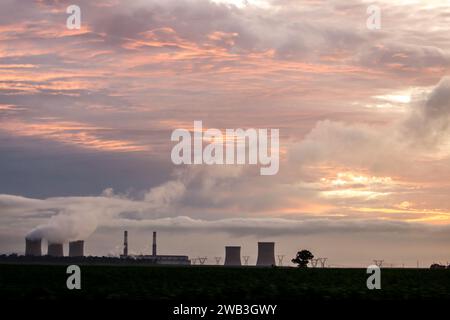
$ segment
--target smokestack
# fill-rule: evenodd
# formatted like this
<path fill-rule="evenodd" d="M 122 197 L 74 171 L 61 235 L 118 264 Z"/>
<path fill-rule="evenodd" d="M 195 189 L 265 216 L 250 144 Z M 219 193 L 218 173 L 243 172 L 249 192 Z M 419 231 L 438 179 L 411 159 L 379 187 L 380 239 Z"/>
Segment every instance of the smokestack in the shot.
<path fill-rule="evenodd" d="M 47 254 L 50 256 L 57 257 L 62 257 L 64 256 L 63 251 L 63 244 L 59 243 L 49 243 L 48 246 L 48 250 Z"/>
<path fill-rule="evenodd" d="M 84 242 L 83 240 L 79 240 L 77 241 L 73 241 L 69 242 L 69 257 L 83 257 L 84 255 Z"/>
<path fill-rule="evenodd" d="M 42 254 L 41 243 L 41 239 L 32 240 L 28 239 L 26 239 L 26 243 L 25 254 L 27 256 L 41 256 Z"/>
<path fill-rule="evenodd" d="M 124 241 L 123 256 L 127 257 L 128 255 L 128 232 L 126 231 L 124 231 Z"/>
<path fill-rule="evenodd" d="M 275 243 L 273 242 L 258 242 L 258 254 L 256 266 L 270 266 L 275 265 L 275 260 L 274 249 Z"/>
<path fill-rule="evenodd" d="M 152 251 L 152 255 L 155 256 L 157 255 L 157 251 L 156 236 L 156 232 L 153 232 L 153 240 Z"/>
<path fill-rule="evenodd" d="M 225 260 L 224 265 L 227 266 L 241 266 L 241 260 L 240 255 L 241 247 L 239 246 L 226 246 L 225 249 Z"/>

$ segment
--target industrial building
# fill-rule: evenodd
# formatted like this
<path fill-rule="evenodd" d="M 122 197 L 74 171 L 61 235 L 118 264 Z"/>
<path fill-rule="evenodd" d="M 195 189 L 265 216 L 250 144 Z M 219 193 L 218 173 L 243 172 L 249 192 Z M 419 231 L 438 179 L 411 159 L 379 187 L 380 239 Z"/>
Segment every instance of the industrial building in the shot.
<path fill-rule="evenodd" d="M 125 260 L 119 260 L 122 259 L 139 260 L 137 262 L 145 264 L 174 265 L 191 265 L 191 261 L 187 255 L 158 255 L 157 248 L 157 233 L 153 232 L 152 236 L 151 254 L 129 255 L 128 232 L 126 229 L 123 234 L 123 252 L 118 260 L 124 263 L 129 263 Z M 258 242 L 258 252 L 256 266 L 275 266 L 275 242 Z M 225 255 L 224 266 L 242 266 L 241 259 L 241 246 L 225 246 Z M 32 239 L 26 238 L 25 251 L 25 256 L 42 256 L 42 239 Z M 68 256 L 74 258 L 80 258 L 84 257 L 84 240 L 69 241 L 69 249 Z M 64 247 L 63 243 L 48 242 L 47 256 L 51 257 L 64 257 Z M 248 256 L 243 257 L 247 266 Z"/>
<path fill-rule="evenodd" d="M 62 243 L 48 243 L 48 249 L 47 254 L 48 256 L 57 257 L 62 257 L 64 256 L 63 245 Z"/>
<path fill-rule="evenodd" d="M 26 239 L 25 254 L 27 256 L 42 256 L 42 239 Z M 69 242 L 69 257 L 84 257 L 84 240 L 78 240 Z M 47 249 L 47 255 L 53 257 L 64 257 L 64 243 L 50 243 L 49 241 Z"/>
<path fill-rule="evenodd" d="M 241 266 L 241 247 L 239 246 L 226 246 L 225 249 L 225 260 L 224 265 L 227 266 Z"/>
<path fill-rule="evenodd" d="M 190 265 L 191 263 L 188 256 L 180 255 L 157 255 L 157 233 L 153 231 L 152 255 L 128 255 L 128 231 L 124 231 L 124 243 L 123 254 L 119 257 L 123 258 L 127 258 L 139 260 L 144 260 L 147 262 L 156 264 L 167 265 Z"/>
<path fill-rule="evenodd" d="M 258 242 L 258 253 L 256 266 L 274 266 L 276 265 L 275 260 L 275 256 L 274 251 L 275 243 L 273 242 Z"/>
<path fill-rule="evenodd" d="M 128 257 L 128 231 L 125 230 L 124 233 L 124 238 L 123 251 L 123 255 L 121 256 L 125 257 Z"/>
<path fill-rule="evenodd" d="M 30 240 L 32 239 L 26 239 L 26 243 L 25 254 L 27 256 L 41 256 L 42 254 L 41 241 L 42 243 L 41 239 L 36 239 Z"/>
<path fill-rule="evenodd" d="M 79 240 L 77 241 L 73 241 L 69 242 L 69 257 L 83 257 L 84 255 L 84 242 L 83 240 Z"/>
<path fill-rule="evenodd" d="M 157 256 L 157 252 L 156 239 L 156 232 L 153 232 L 153 237 L 152 252 L 152 256 Z"/>

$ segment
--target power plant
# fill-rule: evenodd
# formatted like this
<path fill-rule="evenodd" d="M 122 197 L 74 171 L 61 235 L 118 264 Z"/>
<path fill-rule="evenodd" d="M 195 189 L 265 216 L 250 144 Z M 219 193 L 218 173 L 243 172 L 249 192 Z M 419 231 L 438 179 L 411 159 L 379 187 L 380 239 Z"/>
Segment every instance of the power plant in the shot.
<path fill-rule="evenodd" d="M 128 231 L 124 230 L 123 247 L 123 254 L 119 257 L 123 259 L 138 260 L 143 263 L 169 265 L 190 265 L 191 263 L 188 256 L 184 255 L 157 255 L 157 233 L 153 232 L 152 255 L 129 255 L 128 246 Z M 30 239 L 26 238 L 25 249 L 25 256 L 42 256 L 42 251 L 41 247 L 42 243 L 42 239 Z M 84 240 L 69 241 L 69 252 L 68 256 L 72 258 L 80 258 L 84 257 Z M 64 257 L 64 247 L 63 243 L 56 243 L 48 242 L 47 256 L 53 258 Z"/>
<path fill-rule="evenodd" d="M 224 265 L 227 266 L 241 266 L 241 247 L 239 246 L 226 246 L 225 249 L 225 260 Z"/>
<path fill-rule="evenodd" d="M 64 256 L 63 249 L 63 244 L 61 243 L 48 243 L 48 249 L 47 254 L 48 256 L 57 257 L 62 257 Z"/>
<path fill-rule="evenodd" d="M 77 241 L 73 241 L 69 242 L 69 257 L 83 257 L 84 255 L 84 242 L 83 240 L 79 240 Z"/>
<path fill-rule="evenodd" d="M 130 263 L 134 262 L 146 264 L 173 265 L 191 265 L 191 261 L 187 255 L 159 255 L 157 248 L 157 231 L 152 232 L 151 254 L 129 254 L 128 232 L 126 229 L 123 233 L 123 253 L 116 261 L 110 260 L 113 263 Z M 258 242 L 258 250 L 256 266 L 275 266 L 275 242 Z M 241 246 L 225 246 L 225 253 L 224 266 L 242 266 L 241 259 Z M 42 239 L 32 239 L 26 238 L 25 249 L 25 255 L 29 257 L 35 257 L 42 256 Z M 73 258 L 84 258 L 84 240 L 69 241 L 68 248 L 68 257 Z M 63 243 L 57 243 L 48 241 L 47 257 L 54 258 L 64 257 L 64 247 Z M 282 259 L 285 255 L 278 255 L 279 265 L 282 265 Z M 245 266 L 248 265 L 249 256 L 244 256 Z M 203 265 L 207 258 L 199 258 L 200 264 Z M 215 257 L 217 266 L 220 264 L 220 257 Z M 104 259 L 112 259 L 109 257 L 96 257 Z M 192 263 L 195 264 L 196 260 L 195 258 Z M 85 257 L 91 259 L 93 257 Z"/>
<path fill-rule="evenodd" d="M 275 256 L 274 251 L 275 243 L 273 242 L 258 242 L 258 254 L 256 266 L 275 266 Z"/>
<path fill-rule="evenodd" d="M 41 256 L 42 254 L 41 243 L 41 239 L 37 239 L 33 240 L 29 239 L 26 239 L 26 243 L 25 254 L 27 256 Z"/>
<path fill-rule="evenodd" d="M 42 256 L 42 239 L 37 239 L 33 240 L 29 239 L 26 239 L 25 256 Z M 77 241 L 73 241 L 69 242 L 69 257 L 84 257 L 84 240 L 79 240 Z M 62 243 L 52 243 L 48 242 L 47 255 L 51 257 L 64 257 L 64 249 Z"/>
<path fill-rule="evenodd" d="M 121 255 L 121 258 L 128 258 L 138 260 L 144 260 L 147 262 L 156 264 L 167 265 L 190 265 L 191 263 L 188 256 L 182 255 L 157 255 L 157 233 L 153 231 L 152 255 L 128 255 L 128 233 L 126 230 L 124 233 L 124 242 L 123 255 Z"/>

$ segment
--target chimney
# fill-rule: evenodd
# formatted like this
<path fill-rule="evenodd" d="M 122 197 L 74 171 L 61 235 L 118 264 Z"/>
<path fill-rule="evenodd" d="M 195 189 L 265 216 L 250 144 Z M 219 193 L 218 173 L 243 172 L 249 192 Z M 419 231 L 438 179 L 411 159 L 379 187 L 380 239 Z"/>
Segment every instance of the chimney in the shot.
<path fill-rule="evenodd" d="M 41 256 L 42 254 L 41 243 L 41 239 L 32 240 L 28 239 L 26 239 L 26 243 L 25 254 L 27 256 Z"/>
<path fill-rule="evenodd" d="M 123 256 L 127 257 L 128 255 L 128 232 L 126 231 L 124 231 L 124 241 Z"/>
<path fill-rule="evenodd" d="M 61 243 L 48 243 L 48 250 L 47 255 L 55 257 L 62 257 L 64 256 L 63 251 L 63 244 Z"/>
<path fill-rule="evenodd" d="M 154 230 L 153 235 L 153 240 L 152 251 L 152 255 L 155 256 L 157 255 L 157 250 L 156 237 L 156 233 Z"/>
<path fill-rule="evenodd" d="M 83 257 L 84 255 L 84 242 L 83 240 L 79 240 L 77 241 L 73 241 L 69 242 L 69 257 Z"/>

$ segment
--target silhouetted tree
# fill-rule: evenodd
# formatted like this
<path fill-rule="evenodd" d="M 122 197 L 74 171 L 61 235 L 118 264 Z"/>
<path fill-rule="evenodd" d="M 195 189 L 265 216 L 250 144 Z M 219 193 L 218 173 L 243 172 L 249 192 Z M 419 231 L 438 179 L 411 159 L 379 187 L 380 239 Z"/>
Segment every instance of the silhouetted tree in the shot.
<path fill-rule="evenodd" d="M 438 263 L 433 263 L 430 267 L 430 269 L 445 269 L 446 267 L 445 265 L 437 264 Z"/>
<path fill-rule="evenodd" d="M 314 256 L 310 251 L 306 250 L 302 250 L 298 252 L 295 258 L 291 260 L 294 263 L 298 264 L 298 267 L 303 268 L 307 268 L 307 266 L 310 260 L 314 258 Z"/>

